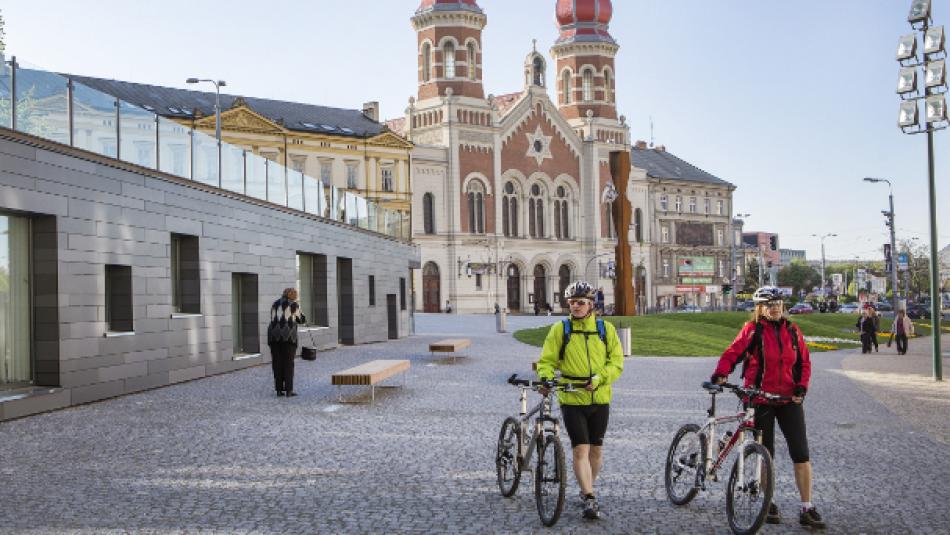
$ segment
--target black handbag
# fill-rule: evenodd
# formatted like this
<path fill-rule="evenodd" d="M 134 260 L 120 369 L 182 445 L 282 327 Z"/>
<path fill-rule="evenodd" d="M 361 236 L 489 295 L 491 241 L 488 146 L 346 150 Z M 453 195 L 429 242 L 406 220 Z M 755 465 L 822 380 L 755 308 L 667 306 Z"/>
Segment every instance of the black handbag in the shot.
<path fill-rule="evenodd" d="M 312 331 L 308 332 L 311 342 L 311 346 L 302 346 L 301 351 L 301 359 L 308 361 L 315 361 L 317 351 L 312 339 Z"/>

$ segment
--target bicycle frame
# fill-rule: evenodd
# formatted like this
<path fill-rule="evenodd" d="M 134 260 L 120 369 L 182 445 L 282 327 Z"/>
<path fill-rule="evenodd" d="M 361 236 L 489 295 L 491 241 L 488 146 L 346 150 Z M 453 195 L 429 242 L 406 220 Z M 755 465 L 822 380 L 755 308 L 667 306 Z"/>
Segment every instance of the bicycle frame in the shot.
<path fill-rule="evenodd" d="M 747 444 L 761 441 L 761 434 L 754 426 L 754 419 L 755 409 L 750 405 L 737 414 L 723 417 L 716 417 L 716 392 L 712 392 L 711 406 L 707 411 L 707 421 L 699 430 L 699 434 L 707 437 L 706 447 L 703 470 L 697 472 L 695 486 L 705 490 L 705 481 L 707 476 L 715 482 L 717 478 L 717 473 L 728 457 L 736 444 L 740 442 L 740 434 L 742 437 L 737 460 L 738 466 L 738 484 L 744 487 L 744 464 L 745 460 L 742 454 Z M 716 426 L 738 421 L 736 430 L 722 449 L 718 452 L 719 445 L 716 435 Z M 761 478 L 761 465 L 756 465 L 755 470 L 755 480 Z"/>
<path fill-rule="evenodd" d="M 559 434 L 559 421 L 551 415 L 551 400 L 553 393 L 543 396 L 541 401 L 528 413 L 527 406 L 527 393 L 529 387 L 521 385 L 520 402 L 521 408 L 518 418 L 520 426 L 518 449 L 518 470 L 527 472 L 534 451 L 542 445 L 542 439 L 545 434 Z M 532 416 L 538 415 L 534 422 L 530 436 L 526 433 L 526 428 Z M 533 443 L 537 447 L 530 447 Z"/>

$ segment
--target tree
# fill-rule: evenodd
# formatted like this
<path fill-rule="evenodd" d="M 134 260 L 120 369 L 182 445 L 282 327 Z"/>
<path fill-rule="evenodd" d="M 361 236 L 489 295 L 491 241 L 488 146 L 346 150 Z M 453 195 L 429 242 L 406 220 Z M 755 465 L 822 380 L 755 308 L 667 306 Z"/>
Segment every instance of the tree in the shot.
<path fill-rule="evenodd" d="M 819 272 L 814 268 L 802 262 L 793 261 L 790 265 L 783 267 L 778 274 L 778 281 L 781 286 L 792 286 L 794 295 L 799 295 L 800 290 L 804 289 L 806 292 L 810 292 L 815 286 L 820 286 L 821 282 L 821 277 Z"/>
<path fill-rule="evenodd" d="M 746 293 L 752 293 L 758 288 L 759 278 L 759 265 L 757 259 L 752 259 L 748 264 L 745 272 L 743 290 Z"/>

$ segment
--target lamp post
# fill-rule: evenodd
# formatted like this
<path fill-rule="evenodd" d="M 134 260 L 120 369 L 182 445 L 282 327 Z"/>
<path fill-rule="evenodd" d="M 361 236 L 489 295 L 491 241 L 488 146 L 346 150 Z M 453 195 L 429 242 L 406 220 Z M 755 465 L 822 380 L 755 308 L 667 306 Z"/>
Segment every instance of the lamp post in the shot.
<path fill-rule="evenodd" d="M 897 126 L 906 134 L 927 133 L 930 233 L 930 294 L 931 298 L 933 374 L 935 381 L 942 381 L 942 360 L 940 339 L 941 327 L 940 286 L 939 273 L 933 140 L 933 133 L 949 125 L 946 101 L 947 75 L 944 28 L 940 26 L 931 27 L 931 0 L 912 0 L 908 20 L 913 30 L 920 33 L 923 41 L 922 54 L 918 54 L 918 41 L 916 32 L 900 37 L 896 57 L 901 67 L 896 90 L 901 99 Z M 919 122 L 919 101 L 924 101 L 924 112 L 923 123 Z M 918 88 L 918 71 L 923 68 L 923 89 Z"/>
<path fill-rule="evenodd" d="M 892 288 L 892 306 L 895 313 L 898 309 L 899 299 L 897 270 L 894 261 L 894 257 L 897 253 L 896 247 L 894 202 L 892 185 L 890 181 L 886 179 L 866 177 L 863 180 L 870 183 L 887 183 L 889 190 L 889 211 L 883 212 L 887 220 L 887 225 L 890 229 L 890 254 L 886 259 L 886 267 L 890 269 Z"/>
<path fill-rule="evenodd" d="M 752 214 L 744 213 L 737 213 L 730 220 L 730 268 L 732 292 L 731 310 L 735 311 L 737 300 L 736 296 L 738 292 L 737 285 L 737 278 L 736 247 L 735 230 L 732 226 L 732 223 L 737 219 L 744 227 L 744 219 L 750 217 Z"/>
<path fill-rule="evenodd" d="M 221 167 L 221 151 L 222 143 L 221 138 L 220 95 L 220 88 L 227 85 L 224 80 L 200 79 L 192 77 L 187 79 L 185 83 L 192 84 L 196 84 L 200 82 L 209 82 L 213 84 L 216 90 L 215 103 L 215 122 L 218 159 L 218 176 L 219 188 L 222 184 Z"/>
<path fill-rule="evenodd" d="M 824 234 L 825 235 L 812 234 L 812 237 L 819 237 L 821 244 L 821 294 L 824 299 L 826 286 L 825 279 L 825 254 L 824 239 L 830 237 L 837 237 L 837 234 L 834 233 Z"/>

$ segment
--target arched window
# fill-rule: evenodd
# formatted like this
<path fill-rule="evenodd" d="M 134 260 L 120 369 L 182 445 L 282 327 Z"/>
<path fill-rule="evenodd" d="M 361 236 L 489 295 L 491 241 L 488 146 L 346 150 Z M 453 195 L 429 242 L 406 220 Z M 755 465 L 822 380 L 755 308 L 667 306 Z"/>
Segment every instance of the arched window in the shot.
<path fill-rule="evenodd" d="M 561 83 L 562 87 L 562 102 L 566 105 L 571 104 L 572 100 L 572 77 L 571 72 L 569 70 L 562 72 L 562 79 Z"/>
<path fill-rule="evenodd" d="M 537 86 L 544 87 L 544 62 L 542 58 L 538 56 L 536 56 L 533 61 L 533 84 Z"/>
<path fill-rule="evenodd" d="M 566 308 L 567 304 L 564 297 L 564 293 L 571 280 L 570 266 L 564 264 L 559 269 L 559 281 L 558 300 L 561 307 Z"/>
<path fill-rule="evenodd" d="M 634 229 L 635 241 L 641 244 L 643 240 L 642 235 L 642 212 L 640 208 L 636 208 L 634 211 Z"/>
<path fill-rule="evenodd" d="M 434 209 L 434 197 L 432 193 L 428 192 L 424 194 L 423 200 L 424 230 L 425 234 L 435 234 Z"/>
<path fill-rule="evenodd" d="M 593 101 L 593 70 L 589 68 L 583 71 L 582 84 L 582 97 L 584 102 L 589 102 Z"/>
<path fill-rule="evenodd" d="M 518 237 L 518 201 L 515 187 L 512 182 L 507 182 L 504 187 L 504 192 L 502 209 L 503 221 L 503 232 L 506 237 Z"/>
<path fill-rule="evenodd" d="M 443 45 L 443 55 L 444 77 L 450 79 L 455 77 L 456 69 L 455 46 L 450 42 L 448 42 Z"/>
<path fill-rule="evenodd" d="M 607 103 L 612 101 L 612 78 L 610 70 L 605 70 L 605 75 L 604 73 L 605 81 L 604 99 Z"/>
<path fill-rule="evenodd" d="M 557 239 L 565 240 L 570 239 L 569 226 L 569 201 L 565 186 L 559 186 L 556 191 L 556 197 L 554 203 L 554 219 L 555 235 Z"/>
<path fill-rule="evenodd" d="M 422 78 L 423 82 L 429 82 L 431 77 L 431 47 L 428 42 L 423 44 L 422 53 Z"/>
<path fill-rule="evenodd" d="M 477 80 L 477 69 L 476 48 L 474 43 L 469 43 L 467 47 L 467 57 L 469 78 L 472 80 Z"/>
<path fill-rule="evenodd" d="M 544 229 L 544 205 L 542 195 L 542 190 L 538 184 L 533 184 L 530 191 L 531 195 L 529 202 L 529 235 L 533 238 L 542 238 L 545 236 Z"/>
<path fill-rule="evenodd" d="M 467 194 L 469 218 L 469 232 L 477 234 L 484 234 L 484 188 L 480 181 L 474 180 L 469 183 Z"/>

